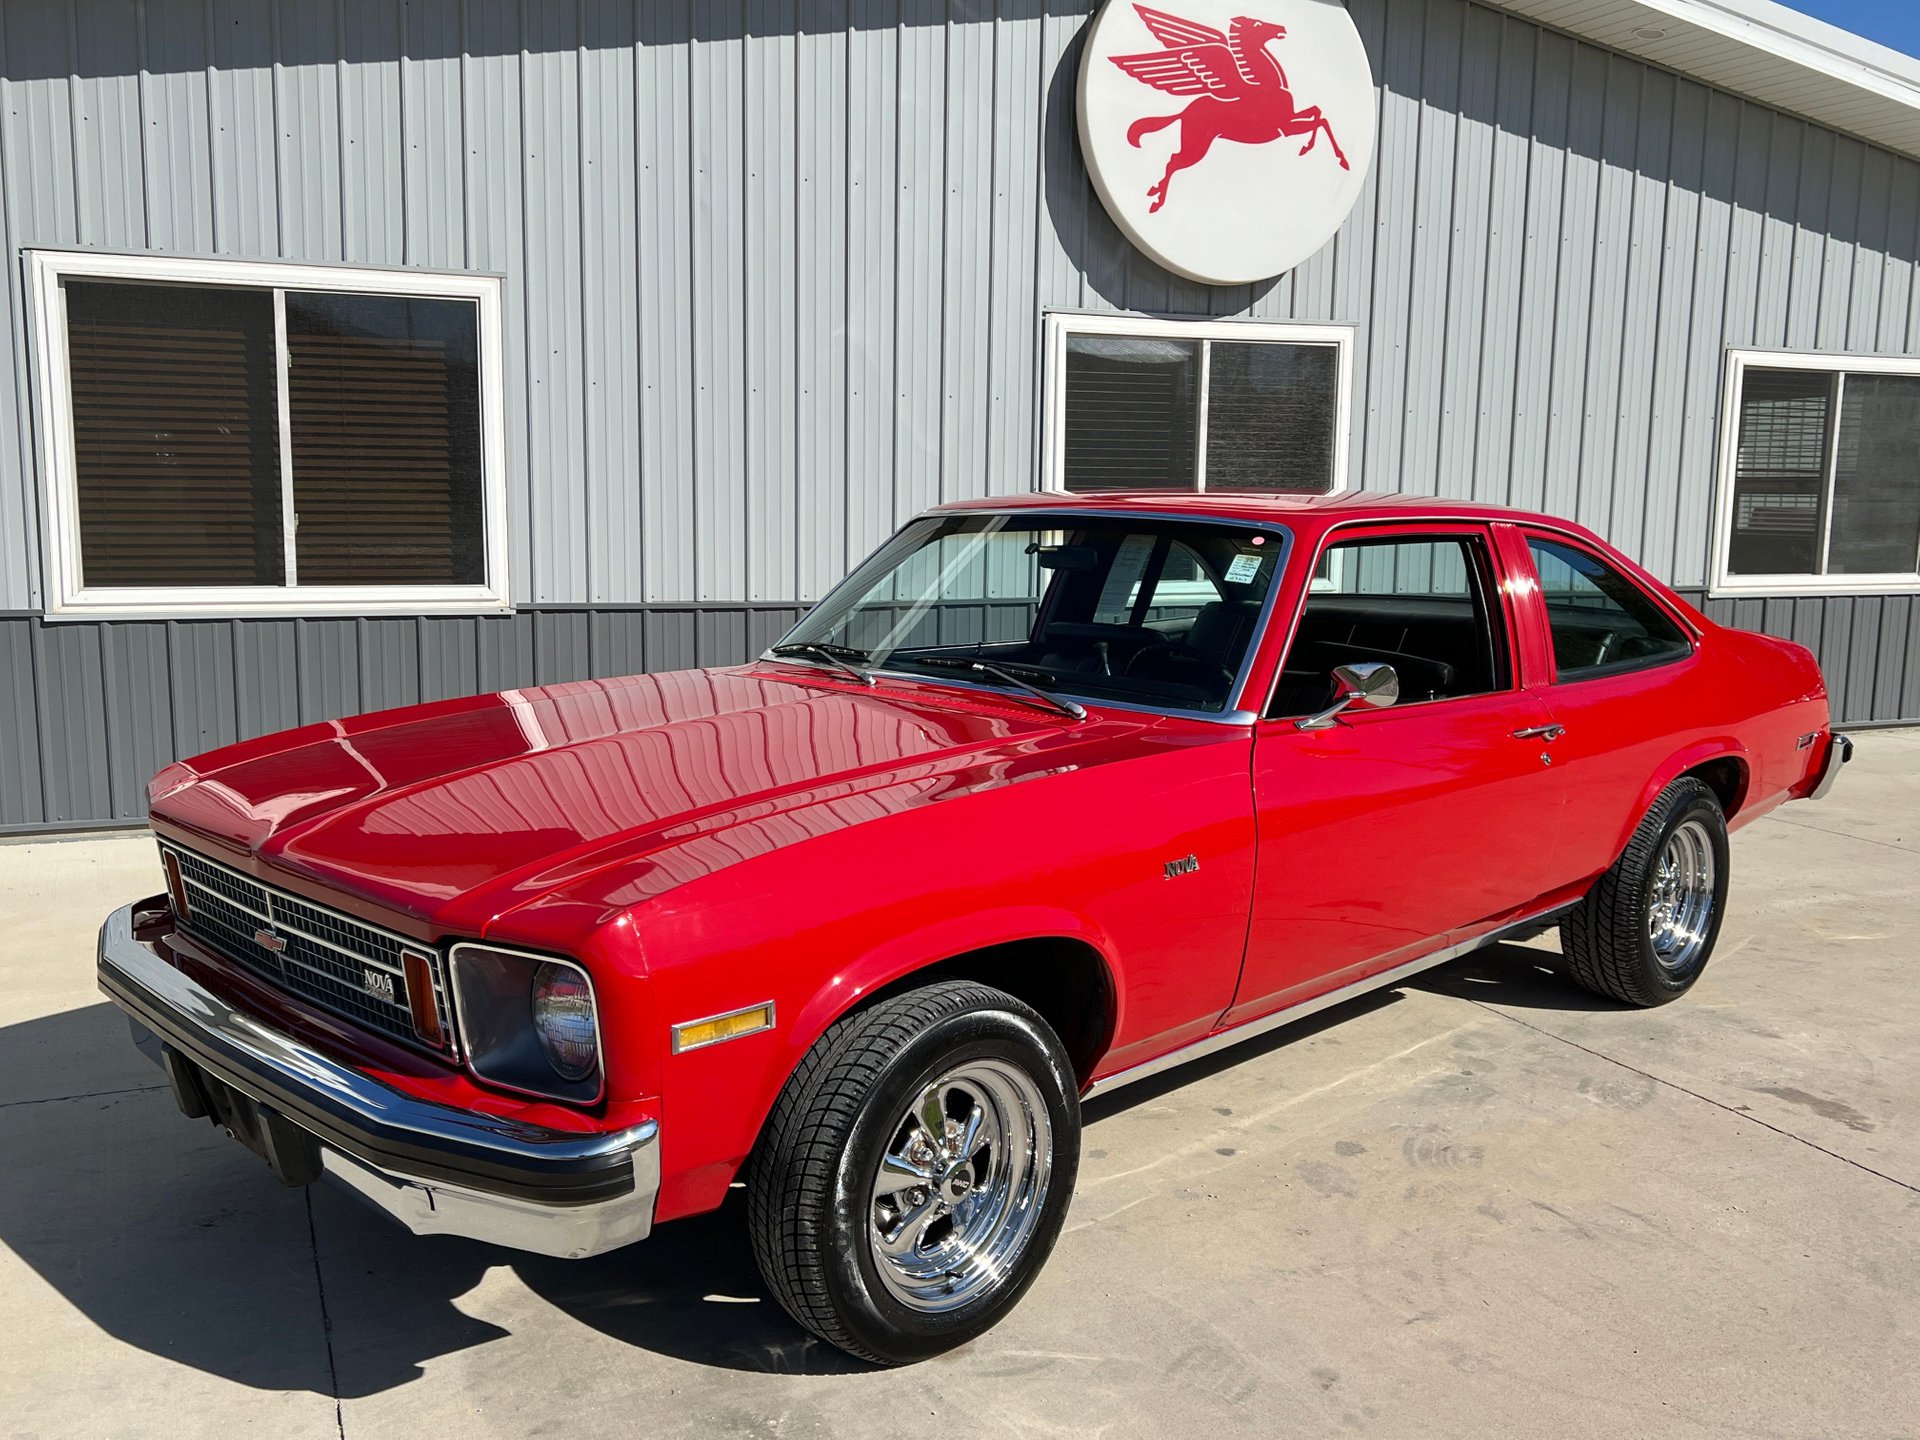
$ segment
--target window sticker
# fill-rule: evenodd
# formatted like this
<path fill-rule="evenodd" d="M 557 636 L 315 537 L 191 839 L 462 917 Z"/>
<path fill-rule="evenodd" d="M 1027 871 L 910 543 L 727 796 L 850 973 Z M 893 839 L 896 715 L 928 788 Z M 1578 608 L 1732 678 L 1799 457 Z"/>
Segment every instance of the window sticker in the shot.
<path fill-rule="evenodd" d="M 1227 584 L 1244 584 L 1253 580 L 1259 569 L 1263 556 L 1257 553 L 1240 553 L 1229 564 L 1223 577 Z"/>

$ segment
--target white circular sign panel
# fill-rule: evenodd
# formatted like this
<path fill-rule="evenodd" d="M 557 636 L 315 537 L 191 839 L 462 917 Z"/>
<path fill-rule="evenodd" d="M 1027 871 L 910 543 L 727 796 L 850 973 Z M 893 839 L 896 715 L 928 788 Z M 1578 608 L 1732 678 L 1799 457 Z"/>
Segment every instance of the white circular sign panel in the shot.
<path fill-rule="evenodd" d="M 1372 74 L 1360 36 L 1341 0 L 1110 0 L 1089 26 L 1078 86 L 1079 130 L 1087 169 L 1108 212 L 1132 243 L 1170 271 L 1209 284 L 1247 284 L 1289 271 L 1330 241 L 1358 199 L 1374 151 L 1376 120 Z"/>

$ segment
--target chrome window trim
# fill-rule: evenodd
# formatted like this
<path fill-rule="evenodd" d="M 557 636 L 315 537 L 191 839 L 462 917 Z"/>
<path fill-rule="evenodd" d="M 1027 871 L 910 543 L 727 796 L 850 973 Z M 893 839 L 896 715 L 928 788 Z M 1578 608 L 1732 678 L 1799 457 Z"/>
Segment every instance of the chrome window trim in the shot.
<path fill-rule="evenodd" d="M 1274 574 L 1239 669 L 1227 694 L 1242 701 L 1240 707 L 1216 711 L 1119 701 L 1064 688 L 1050 691 L 1090 707 L 1193 720 L 1237 728 L 1253 725 L 1259 714 L 1245 708 L 1246 690 L 1296 547 L 1294 529 L 1283 521 L 1177 510 L 1138 510 L 1069 505 L 967 506 L 930 510 L 913 516 L 803 613 L 791 628 L 757 657 L 761 661 L 782 663 L 772 650 L 786 641 L 810 615 L 849 585 L 855 575 L 911 524 L 945 517 L 970 515 L 1059 517 L 1116 520 L 1142 519 L 1190 524 L 1216 524 L 1278 536 L 1280 542 Z M 1010 694 L 1007 688 L 980 684 L 946 676 L 893 670 L 881 665 L 870 670 L 877 675 L 1002 696 Z"/>
<path fill-rule="evenodd" d="M 1343 530 L 1373 526 L 1441 527 L 1440 534 L 1446 535 L 1445 527 L 1466 526 L 1475 528 L 1484 550 L 1483 557 L 1496 572 L 1486 577 L 1496 582 L 1486 602 L 1499 611 L 1499 623 L 1508 638 L 1509 684 L 1499 689 L 1468 696 L 1451 696 L 1393 707 L 1387 712 L 1516 693 L 1522 690 L 1518 649 L 1520 634 L 1514 613 L 1500 592 L 1498 549 L 1492 527 L 1500 521 L 1494 517 L 1471 514 L 1374 515 L 1336 521 L 1324 530 L 1288 625 L 1286 636 L 1263 703 L 1256 715 L 1257 720 L 1290 720 L 1299 717 L 1270 715 L 1286 663 L 1296 638 L 1311 591 L 1311 577 L 1322 556 L 1343 540 L 1335 539 Z M 1411 534 L 1408 539 L 1423 538 Z"/>
<path fill-rule="evenodd" d="M 607 1055 L 601 1021 L 601 1006 L 592 974 L 580 963 L 567 957 L 523 950 L 516 947 L 479 940 L 460 940 L 447 949 L 447 998 L 458 1044 L 458 1052 L 462 1067 L 477 1083 L 499 1091 L 577 1107 L 590 1107 L 601 1102 L 607 1094 Z M 580 1099 L 517 1086 L 482 1075 L 474 1066 L 464 1032 L 464 1021 L 460 1011 L 455 973 L 462 950 L 482 950 L 527 960 L 540 964 L 555 964 L 574 970 L 584 978 L 593 1004 L 597 1088 L 591 1099 Z M 529 993 L 528 1025 L 532 1023 Z"/>

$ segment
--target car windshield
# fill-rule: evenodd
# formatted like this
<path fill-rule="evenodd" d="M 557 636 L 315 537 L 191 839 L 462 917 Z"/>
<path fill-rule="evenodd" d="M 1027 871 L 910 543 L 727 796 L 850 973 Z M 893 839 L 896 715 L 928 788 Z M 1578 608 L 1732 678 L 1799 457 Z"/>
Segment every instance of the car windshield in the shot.
<path fill-rule="evenodd" d="M 1006 512 L 931 516 L 913 521 L 810 612 L 770 653 L 803 663 L 846 664 L 1006 688 L 1034 687 L 1051 695 L 1198 712 L 1225 711 L 1256 634 L 1285 549 L 1284 530 L 1204 521 Z"/>

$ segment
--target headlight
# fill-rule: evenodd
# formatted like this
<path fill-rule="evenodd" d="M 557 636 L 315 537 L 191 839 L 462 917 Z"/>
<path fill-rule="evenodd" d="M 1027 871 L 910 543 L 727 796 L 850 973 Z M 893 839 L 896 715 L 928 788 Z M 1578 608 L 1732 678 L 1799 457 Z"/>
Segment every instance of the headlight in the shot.
<path fill-rule="evenodd" d="M 593 997 L 584 973 L 567 966 L 548 962 L 534 972 L 531 1007 L 533 1026 L 552 1066 L 565 1079 L 579 1082 L 591 1074 L 597 1062 L 597 1043 Z"/>
<path fill-rule="evenodd" d="M 587 1104 L 599 1098 L 602 1086 L 602 1067 L 594 990 L 586 970 L 568 961 L 464 942 L 450 948 L 451 981 L 464 1053 L 475 1077 L 511 1090 Z"/>

